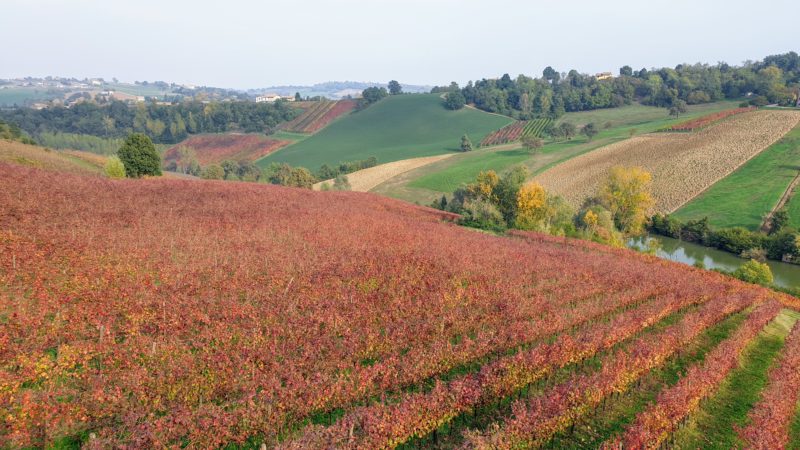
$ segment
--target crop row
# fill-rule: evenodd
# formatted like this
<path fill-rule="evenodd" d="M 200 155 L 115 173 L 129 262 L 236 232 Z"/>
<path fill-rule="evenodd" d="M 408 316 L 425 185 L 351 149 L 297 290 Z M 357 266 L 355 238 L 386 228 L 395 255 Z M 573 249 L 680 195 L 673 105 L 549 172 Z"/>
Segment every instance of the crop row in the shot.
<path fill-rule="evenodd" d="M 739 434 L 744 442 L 751 448 L 766 449 L 778 449 L 787 447 L 789 439 L 789 428 L 795 413 L 798 400 L 800 396 L 800 324 L 796 323 L 787 339 L 780 359 L 776 367 L 770 371 L 768 383 L 761 395 L 760 401 L 755 405 L 749 414 L 750 423 L 743 429 L 739 430 Z"/>
<path fill-rule="evenodd" d="M 758 108 L 752 107 L 743 107 L 741 108 L 731 109 L 709 114 L 701 117 L 685 121 L 667 128 L 666 131 L 674 131 L 691 132 L 703 128 L 728 117 L 739 114 L 756 110 Z"/>
<path fill-rule="evenodd" d="M 339 117 L 354 110 L 358 102 L 354 100 L 326 101 L 313 102 L 312 106 L 305 111 L 299 116 L 290 122 L 281 127 L 288 131 L 303 133 L 314 133 L 320 130 Z"/>
<path fill-rule="evenodd" d="M 711 395 L 730 372 L 738 365 L 742 351 L 758 334 L 768 322 L 775 318 L 782 306 L 774 302 L 767 302 L 754 311 L 733 335 L 721 343 L 707 355 L 703 363 L 692 367 L 675 385 L 663 391 L 659 394 L 655 403 L 636 417 L 635 421 L 626 431 L 619 442 L 610 442 L 608 448 L 618 447 L 621 441 L 622 448 L 657 448 L 681 422 L 699 407 L 701 400 Z"/>
<path fill-rule="evenodd" d="M 522 137 L 533 136 L 541 138 L 544 136 L 544 131 L 551 123 L 553 119 L 547 118 L 542 118 L 528 121 L 526 125 L 522 134 Z"/>
<path fill-rule="evenodd" d="M 552 121 L 548 117 L 527 121 L 517 121 L 502 128 L 486 136 L 480 143 L 480 147 L 499 145 L 516 141 L 528 136 L 542 137 L 545 129 Z"/>
<path fill-rule="evenodd" d="M 668 358 L 693 340 L 707 328 L 724 319 L 727 315 L 750 306 L 752 300 L 746 297 L 717 298 L 694 312 L 688 313 L 679 322 L 653 334 L 641 338 L 627 348 L 616 351 L 602 358 L 599 371 L 588 375 L 577 374 L 567 381 L 547 391 L 543 395 L 515 402 L 512 406 L 513 416 L 506 419 L 503 424 L 485 433 L 470 433 L 468 438 L 472 447 L 481 448 L 517 448 L 521 446 L 536 446 L 544 444 L 557 433 L 565 430 L 581 417 L 586 415 L 596 408 L 610 395 L 623 393 L 636 381 L 650 370 L 661 365 Z M 749 321 L 754 322 L 768 314 L 776 315 L 781 306 L 771 302 L 769 307 L 759 307 L 759 314 L 752 315 Z"/>
<path fill-rule="evenodd" d="M 557 368 L 581 361 L 630 337 L 685 306 L 706 301 L 708 294 L 679 292 L 675 296 L 667 295 L 622 312 L 605 322 L 594 323 L 576 334 L 562 334 L 552 343 L 544 343 L 483 365 L 479 371 L 458 378 L 446 384 L 438 383 L 431 392 L 408 394 L 395 403 L 374 405 L 356 409 L 329 428 L 312 428 L 285 447 L 290 448 L 324 448 L 344 444 L 359 447 L 390 447 L 414 437 L 422 437 L 457 416 L 497 398 L 502 398 L 550 374 Z M 356 434 L 350 433 L 352 429 L 360 430 Z"/>
<path fill-rule="evenodd" d="M 193 150 L 198 163 L 202 166 L 210 164 L 218 164 L 225 160 L 252 162 L 277 150 L 291 143 L 291 141 L 267 138 L 262 135 L 254 134 L 211 134 L 193 136 L 182 142 L 166 150 L 163 161 L 178 161 L 181 156 L 180 150 L 185 147 Z"/>
<path fill-rule="evenodd" d="M 0 441 L 11 447 L 45 447 L 60 438 L 95 434 L 94 447 L 217 447 L 254 440 L 271 446 L 322 412 L 354 410 L 371 399 L 399 395 L 472 366 L 491 364 L 512 352 L 521 354 L 560 333 L 592 329 L 615 313 L 672 302 L 666 289 L 697 299 L 735 290 L 754 298 L 762 289 L 741 285 L 722 276 L 602 247 L 546 236 L 506 239 L 462 230 L 444 222 L 454 216 L 382 197 L 346 192 L 320 193 L 269 185 L 157 179 L 115 181 L 0 163 L 0 396 Z M 498 377 L 512 377 L 514 365 L 498 363 Z"/>

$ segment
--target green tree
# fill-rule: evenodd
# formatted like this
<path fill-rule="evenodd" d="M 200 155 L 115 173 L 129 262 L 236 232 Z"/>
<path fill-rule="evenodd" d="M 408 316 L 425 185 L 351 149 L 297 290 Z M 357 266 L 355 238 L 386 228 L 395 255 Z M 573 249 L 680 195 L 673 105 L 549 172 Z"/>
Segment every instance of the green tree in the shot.
<path fill-rule="evenodd" d="M 302 101 L 303 100 L 301 94 L 298 92 L 296 92 L 295 97 L 295 101 L 298 102 Z"/>
<path fill-rule="evenodd" d="M 444 105 L 446 109 L 453 110 L 459 110 L 465 106 L 466 102 L 464 95 L 462 94 L 460 90 L 455 90 L 449 92 L 445 94 L 444 101 Z"/>
<path fill-rule="evenodd" d="M 570 140 L 576 135 L 577 129 L 575 125 L 569 122 L 562 122 L 558 127 L 561 135 L 566 139 Z"/>
<path fill-rule="evenodd" d="M 390 95 L 398 95 L 402 93 L 402 87 L 399 82 L 395 80 L 391 80 L 388 84 L 388 87 Z"/>
<path fill-rule="evenodd" d="M 362 91 L 362 97 L 359 101 L 359 108 L 362 109 L 374 103 L 375 103 L 388 96 L 388 93 L 386 89 L 382 87 L 370 87 Z"/>
<path fill-rule="evenodd" d="M 625 65 L 619 69 L 619 74 L 622 76 L 629 76 L 629 77 L 633 75 L 633 71 L 631 67 L 627 65 Z"/>
<path fill-rule="evenodd" d="M 733 272 L 733 276 L 743 281 L 756 284 L 765 285 L 773 284 L 773 275 L 769 266 L 765 263 L 760 263 L 752 259 L 745 263 Z"/>
<path fill-rule="evenodd" d="M 586 136 L 589 141 L 592 141 L 593 139 L 598 133 L 599 132 L 595 124 L 593 122 L 585 125 L 581 128 L 581 133 Z"/>
<path fill-rule="evenodd" d="M 669 109 L 670 116 L 677 118 L 682 114 L 687 113 L 687 105 L 685 101 L 681 100 L 675 100 L 672 105 Z"/>
<path fill-rule="evenodd" d="M 462 152 L 468 152 L 473 150 L 473 146 L 469 138 L 466 134 L 464 134 L 461 139 L 461 143 L 460 148 Z"/>
<path fill-rule="evenodd" d="M 118 156 L 124 165 L 127 177 L 136 178 L 148 175 L 155 176 L 161 175 L 161 160 L 152 141 L 146 135 L 139 133 L 133 133 L 126 138 L 118 152 Z"/>
<path fill-rule="evenodd" d="M 540 138 L 536 136 L 532 135 L 525 135 L 521 140 L 523 147 L 527 149 L 530 153 L 535 154 L 538 150 L 542 148 L 545 142 Z"/>
<path fill-rule="evenodd" d="M 104 172 L 108 178 L 117 179 L 125 178 L 126 173 L 124 165 L 118 156 L 110 156 L 104 166 Z"/>

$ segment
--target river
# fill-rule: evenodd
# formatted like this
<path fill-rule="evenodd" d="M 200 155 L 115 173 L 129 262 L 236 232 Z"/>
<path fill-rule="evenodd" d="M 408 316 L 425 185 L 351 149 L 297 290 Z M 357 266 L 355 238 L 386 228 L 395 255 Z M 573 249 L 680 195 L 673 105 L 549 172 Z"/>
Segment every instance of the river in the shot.
<path fill-rule="evenodd" d="M 647 239 L 656 238 L 661 244 L 660 249 L 656 251 L 656 256 L 689 265 L 693 265 L 698 261 L 702 261 L 706 269 L 720 269 L 728 271 L 733 271 L 747 261 L 730 253 L 692 243 L 686 242 L 663 236 L 654 236 L 652 237 L 634 239 L 629 242 L 629 247 L 643 248 Z M 767 262 L 774 276 L 774 284 L 783 287 L 791 288 L 800 287 L 800 266 L 781 262 L 768 260 Z"/>

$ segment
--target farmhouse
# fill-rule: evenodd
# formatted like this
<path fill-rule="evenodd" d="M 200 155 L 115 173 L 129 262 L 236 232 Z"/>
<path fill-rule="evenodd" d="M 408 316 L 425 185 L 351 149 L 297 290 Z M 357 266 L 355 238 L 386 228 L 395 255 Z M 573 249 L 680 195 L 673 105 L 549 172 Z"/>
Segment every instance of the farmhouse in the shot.
<path fill-rule="evenodd" d="M 613 74 L 610 72 L 604 72 L 600 73 L 598 73 L 594 76 L 598 80 L 602 80 L 609 79 L 613 78 Z"/>
<path fill-rule="evenodd" d="M 291 96 L 281 96 L 277 94 L 270 93 L 268 94 L 263 94 L 256 97 L 256 103 L 268 102 L 272 103 L 277 101 L 281 99 L 288 101 L 295 101 L 295 97 Z"/>

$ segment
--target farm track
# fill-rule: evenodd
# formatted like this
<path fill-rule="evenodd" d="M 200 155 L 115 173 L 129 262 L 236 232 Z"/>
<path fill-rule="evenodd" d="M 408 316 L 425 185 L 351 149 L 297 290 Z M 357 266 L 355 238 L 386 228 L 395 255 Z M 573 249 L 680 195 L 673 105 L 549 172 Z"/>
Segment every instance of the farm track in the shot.
<path fill-rule="evenodd" d="M 615 165 L 632 166 L 641 166 L 653 175 L 653 191 L 656 202 L 655 211 L 673 212 L 778 140 L 795 126 L 800 119 L 800 112 L 766 111 L 757 111 L 737 115 L 702 130 L 690 133 L 659 133 L 637 137 L 607 146 L 557 165 L 536 177 L 546 188 L 563 197 L 575 207 L 580 207 L 584 200 L 596 194 L 609 169 Z"/>
<path fill-rule="evenodd" d="M 453 152 L 448 154 L 402 160 L 384 164 L 360 170 L 346 175 L 351 187 L 350 191 L 361 192 L 368 192 L 377 186 L 388 180 L 411 170 L 425 166 L 432 163 L 446 159 L 453 156 Z M 319 191 L 324 183 L 332 184 L 334 180 L 327 180 L 315 184 L 314 189 Z"/>

